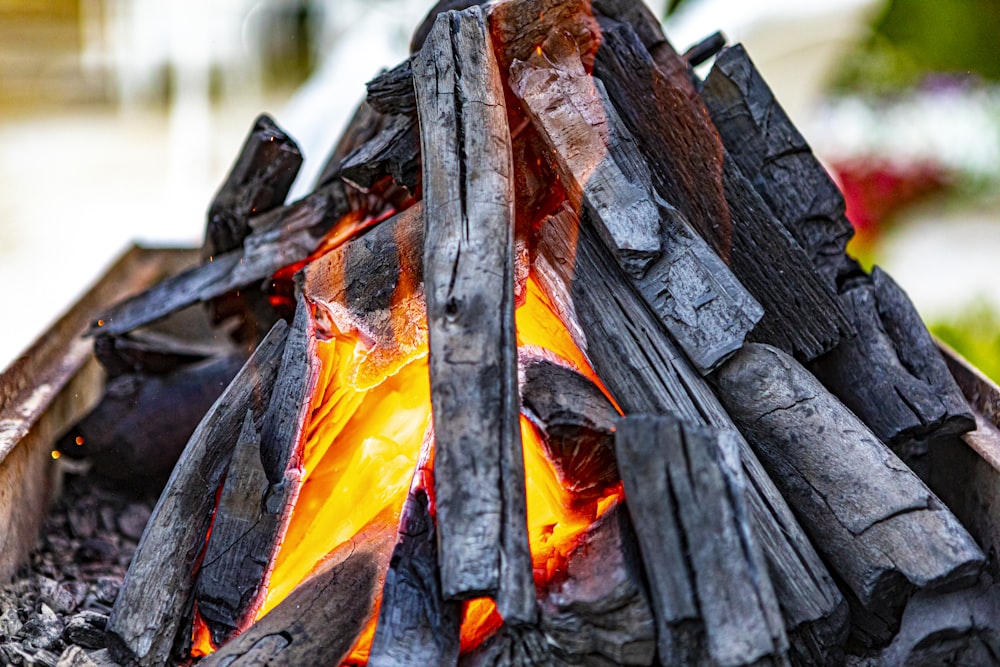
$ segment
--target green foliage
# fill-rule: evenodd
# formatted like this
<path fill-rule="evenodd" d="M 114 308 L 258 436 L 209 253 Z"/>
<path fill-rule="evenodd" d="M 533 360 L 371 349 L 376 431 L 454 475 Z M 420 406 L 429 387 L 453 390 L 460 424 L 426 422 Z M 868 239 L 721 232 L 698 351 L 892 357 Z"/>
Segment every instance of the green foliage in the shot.
<path fill-rule="evenodd" d="M 949 320 L 936 322 L 929 327 L 932 333 L 955 350 L 994 381 L 1000 383 L 1000 314 L 985 302 L 981 302 L 964 310 L 961 314 Z"/>

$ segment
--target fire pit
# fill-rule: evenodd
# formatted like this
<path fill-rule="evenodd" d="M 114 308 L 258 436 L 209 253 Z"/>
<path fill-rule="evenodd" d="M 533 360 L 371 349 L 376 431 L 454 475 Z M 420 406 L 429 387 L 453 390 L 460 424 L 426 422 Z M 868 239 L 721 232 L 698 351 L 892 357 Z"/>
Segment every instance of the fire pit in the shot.
<path fill-rule="evenodd" d="M 995 521 L 975 508 L 993 502 L 998 446 L 994 390 L 955 361 L 950 369 L 901 289 L 883 271 L 864 272 L 844 251 L 851 234 L 840 195 L 743 51 L 714 37 L 679 56 L 641 2 L 623 0 L 509 0 L 434 10 L 415 34 L 411 58 L 377 77 L 310 196 L 283 203 L 301 159 L 294 142 L 266 117 L 259 119 L 212 205 L 200 263 L 101 313 L 88 332 L 111 375 L 154 388 L 226 376 L 225 389 L 196 422 L 149 520 L 106 626 L 110 653 L 122 664 L 589 665 L 939 664 L 948 660 L 995 661 L 1000 649 L 992 574 Z M 201 353 L 146 332 L 163 317 L 204 302 L 233 344 Z M 92 414 L 66 436 L 100 457 L 101 440 L 115 440 L 113 459 L 145 446 L 143 428 L 114 432 L 110 412 Z M 145 421 L 167 413 L 163 397 L 132 404 Z M 702 82 L 690 67 L 714 57 L 713 69 Z M 179 423 L 186 394 L 168 393 Z"/>

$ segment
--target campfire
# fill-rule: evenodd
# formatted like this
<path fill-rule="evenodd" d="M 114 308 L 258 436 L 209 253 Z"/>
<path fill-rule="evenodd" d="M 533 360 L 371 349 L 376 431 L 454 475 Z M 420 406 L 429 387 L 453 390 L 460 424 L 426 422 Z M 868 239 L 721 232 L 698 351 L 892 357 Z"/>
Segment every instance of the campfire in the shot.
<path fill-rule="evenodd" d="M 123 664 L 563 665 L 840 665 L 850 656 L 887 664 L 928 664 L 998 655 L 995 606 L 985 555 L 968 531 L 917 474 L 930 451 L 976 428 L 976 417 L 904 292 L 882 271 L 864 272 L 844 251 L 851 234 L 842 198 L 741 47 L 714 36 L 680 56 L 639 0 L 500 0 L 441 4 L 415 32 L 410 59 L 377 76 L 310 195 L 293 203 L 284 201 L 302 158 L 292 139 L 267 117 L 259 118 L 210 209 L 201 263 L 108 310 L 90 328 L 100 357 L 113 376 L 193 373 L 225 387 L 186 441 L 136 552 L 106 628 L 112 653 Z M 202 343 L 153 336 L 158 321 L 205 303 L 231 345 L 193 352 Z M 88 453 L 108 427 L 94 415 L 74 432 L 68 449 Z M 691 67 L 715 59 L 703 81 Z"/>

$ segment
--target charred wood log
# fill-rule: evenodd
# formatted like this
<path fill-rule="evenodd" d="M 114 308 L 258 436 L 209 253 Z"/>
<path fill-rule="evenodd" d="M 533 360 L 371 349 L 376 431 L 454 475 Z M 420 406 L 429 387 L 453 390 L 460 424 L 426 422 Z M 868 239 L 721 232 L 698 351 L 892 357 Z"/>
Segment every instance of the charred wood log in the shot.
<path fill-rule="evenodd" d="M 118 662 L 147 666 L 162 665 L 188 655 L 190 621 L 197 563 L 202 554 L 215 503 L 215 491 L 221 483 L 248 410 L 253 412 L 255 423 L 262 421 L 271 390 L 281 364 L 288 328 L 284 321 L 279 321 L 202 420 L 193 434 L 148 522 L 108 621 L 109 647 Z"/>
<path fill-rule="evenodd" d="M 517 387 L 517 357 L 514 324 L 513 231 L 513 182 L 511 148 L 502 84 L 481 10 L 474 6 L 464 12 L 441 14 L 413 65 L 422 144 L 425 231 L 424 268 L 427 309 L 431 390 L 435 436 L 435 496 L 437 507 L 442 587 L 446 600 L 496 594 L 499 612 L 509 622 L 534 620 L 536 604 L 528 544 Z"/>
<path fill-rule="evenodd" d="M 719 53 L 702 89 L 701 94 L 728 151 L 779 220 L 805 250 L 832 290 L 836 290 L 839 278 L 855 271 L 854 264 L 846 258 L 845 248 L 854 231 L 844 214 L 844 201 L 839 189 L 813 154 L 806 141 L 794 126 L 741 46 L 735 45 Z"/>
<path fill-rule="evenodd" d="M 555 154 L 562 182 L 574 207 L 582 202 L 585 224 L 592 226 L 697 369 L 705 374 L 738 348 L 764 311 L 675 208 L 654 201 L 648 169 L 641 160 L 634 139 L 623 126 L 599 81 L 586 74 L 574 43 L 556 33 L 525 61 L 516 61 L 511 67 L 511 89 L 524 103 L 533 122 Z"/>
<path fill-rule="evenodd" d="M 929 439 L 956 435 L 975 429 L 975 421 L 968 404 L 916 310 L 904 292 L 887 274 L 876 267 L 869 279 L 857 279 L 843 290 L 841 298 L 858 332 L 855 337 L 843 340 L 835 349 L 811 364 L 815 375 L 881 439 L 903 456 L 923 453 Z"/>
<path fill-rule="evenodd" d="M 716 55 L 726 46 L 727 42 L 726 38 L 720 31 L 716 31 L 690 47 L 685 51 L 682 57 L 692 67 L 697 67 Z"/>
<path fill-rule="evenodd" d="M 388 116 L 399 115 L 416 116 L 416 104 L 412 72 L 412 59 L 408 58 L 395 67 L 383 71 L 366 84 L 367 95 L 366 99 L 368 104 L 378 113 Z"/>
<path fill-rule="evenodd" d="M 345 158 L 341 166 L 340 177 L 366 191 L 387 176 L 411 193 L 417 194 L 420 183 L 420 140 L 415 115 L 395 115 L 387 118 L 384 127 L 379 133 L 363 144 Z"/>
<path fill-rule="evenodd" d="M 650 171 L 657 193 L 666 201 L 680 210 L 684 217 L 723 260 L 728 261 L 731 253 L 731 220 L 723 185 L 723 147 L 703 103 L 689 95 L 661 72 L 633 29 L 629 25 L 601 18 L 601 44 L 595 60 L 594 75 L 601 80 L 616 111 L 631 135 L 636 138 L 636 145 Z"/>
<path fill-rule="evenodd" d="M 203 667 L 262 667 L 280 664 L 286 665 L 339 664 L 346 658 L 375 611 L 377 594 L 382 585 L 392 549 L 391 531 L 367 529 L 332 554 L 282 602 L 245 632 L 199 662 Z"/>
<path fill-rule="evenodd" d="M 547 456 L 553 464 L 563 486 L 571 492 L 575 501 L 584 504 L 597 500 L 605 490 L 619 480 L 614 451 L 614 424 L 619 415 L 611 402 L 594 383 L 573 369 L 538 358 L 524 360 L 522 354 L 522 373 L 521 397 L 523 413 L 539 427 Z"/>
<path fill-rule="evenodd" d="M 626 281 L 600 241 L 586 225 L 578 228 L 577 218 L 567 210 L 546 220 L 539 229 L 538 258 L 534 266 L 539 281 L 554 303 L 565 306 L 560 316 L 625 414 L 672 414 L 691 422 L 735 432 L 735 427 L 703 379 L 687 362 Z M 747 500 L 755 537 L 762 546 L 787 629 L 793 657 L 801 664 L 837 664 L 847 626 L 846 603 L 788 506 L 744 440 L 739 437 L 740 457 L 747 481 Z"/>
<path fill-rule="evenodd" d="M 348 155 L 376 137 L 385 127 L 388 116 L 376 110 L 365 100 L 359 104 L 343 133 L 326 160 L 314 185 L 317 190 L 337 182 L 340 178 L 342 162 Z"/>
<path fill-rule="evenodd" d="M 985 558 L 969 534 L 934 495 L 872 432 L 798 363 L 775 348 L 750 343 L 717 373 L 718 392 L 725 406 L 764 462 L 819 550 L 849 588 L 860 613 L 855 615 L 855 640 L 869 646 L 885 645 L 898 627 L 900 615 L 907 598 L 918 589 L 945 590 L 971 584 L 982 569 Z"/>
<path fill-rule="evenodd" d="M 411 491 L 403 510 L 400 522 L 399 537 L 392 555 L 381 598 L 379 616 L 368 663 L 372 667 L 410 666 L 415 664 L 436 665 L 454 665 L 458 662 L 462 603 L 443 600 L 439 575 L 436 531 L 426 490 L 418 488 Z"/>
<path fill-rule="evenodd" d="M 157 375 L 167 374 L 180 368 L 226 354 L 233 351 L 231 345 L 221 345 L 216 342 L 200 342 L 189 337 L 183 338 L 146 329 L 140 329 L 121 336 L 98 335 L 94 339 L 94 354 L 111 378 L 131 373 L 141 373 Z"/>
<path fill-rule="evenodd" d="M 665 664 L 786 665 L 788 645 L 777 601 L 759 548 L 753 539 L 743 498 L 743 483 L 737 468 L 729 468 L 723 461 L 723 447 L 731 448 L 730 458 L 739 457 L 731 434 L 689 424 L 670 417 L 628 416 L 618 422 L 615 443 L 630 516 L 635 526 L 652 597 L 657 624 L 658 655 Z"/>
<path fill-rule="evenodd" d="M 253 215 L 265 212 L 283 204 L 303 159 L 298 147 L 290 137 L 281 130 L 269 116 L 262 114 L 257 119 L 241 150 L 240 154 L 210 205 L 202 254 L 203 259 L 239 248 L 250 231 L 248 220 Z"/>

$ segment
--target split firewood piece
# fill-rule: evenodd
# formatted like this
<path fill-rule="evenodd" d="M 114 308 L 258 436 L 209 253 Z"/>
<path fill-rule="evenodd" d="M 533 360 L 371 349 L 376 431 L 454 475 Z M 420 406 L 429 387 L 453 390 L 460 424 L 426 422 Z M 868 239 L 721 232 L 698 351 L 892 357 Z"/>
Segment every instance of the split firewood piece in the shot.
<path fill-rule="evenodd" d="M 304 158 L 297 145 L 268 115 L 262 114 L 257 119 L 241 150 L 240 154 L 210 205 L 202 253 L 203 259 L 239 248 L 250 231 L 248 220 L 253 215 L 263 213 L 283 204 Z"/>
<path fill-rule="evenodd" d="M 576 215 L 565 210 L 543 222 L 538 232 L 538 256 L 534 265 L 535 275 L 597 373 L 625 414 L 672 414 L 694 423 L 735 432 L 735 427 L 702 377 L 694 370 L 632 289 L 607 251 L 588 226 L 579 227 Z M 798 664 L 837 664 L 847 627 L 847 605 L 826 568 L 795 519 L 788 506 L 742 437 L 738 437 L 740 459 L 747 481 L 747 500 L 755 536 L 763 549 L 780 604 L 793 653 L 803 656 Z"/>
<path fill-rule="evenodd" d="M 601 80 L 615 109 L 630 134 L 637 139 L 635 146 L 645 160 L 657 192 L 664 200 L 675 206 L 722 259 L 728 261 L 731 253 L 731 219 L 723 185 L 723 146 L 703 104 L 663 75 L 633 29 L 629 25 L 604 18 L 600 20 L 602 40 L 594 64 L 594 75 Z"/>
<path fill-rule="evenodd" d="M 986 560 L 973 539 L 945 506 L 864 424 L 791 357 L 770 346 L 750 344 L 717 372 L 719 396 L 772 475 L 815 544 L 853 594 L 864 620 L 855 615 L 856 638 L 872 646 L 886 643 L 898 627 L 902 606 L 915 589 L 949 589 L 972 583 Z"/>
<path fill-rule="evenodd" d="M 637 143 L 656 180 L 659 194 L 679 207 L 702 234 L 728 262 L 735 276 L 764 307 L 764 315 L 750 334 L 750 340 L 769 343 L 809 360 L 831 349 L 843 334 L 853 331 L 837 298 L 799 245 L 770 213 L 770 209 L 747 181 L 732 158 L 728 156 L 700 98 L 691 98 L 663 74 L 630 26 L 602 18 L 602 41 L 595 64 L 595 73 L 606 85 L 612 100 L 630 132 L 643 140 Z"/>
<path fill-rule="evenodd" d="M 367 142 L 373 139 L 384 129 L 389 116 L 378 111 L 369 104 L 367 100 L 363 100 L 358 106 L 331 152 L 327 157 L 316 181 L 314 189 L 318 190 L 339 180 L 343 160 L 351 153 Z"/>
<path fill-rule="evenodd" d="M 655 657 L 656 634 L 654 617 L 646 591 L 634 533 L 624 506 L 617 505 L 592 524 L 578 540 L 578 545 L 568 558 L 565 576 L 551 583 L 541 598 L 540 626 L 556 654 L 571 664 L 652 665 Z"/>
<path fill-rule="evenodd" d="M 701 94 L 727 149 L 743 173 L 749 176 L 754 187 L 768 204 L 776 217 L 806 251 L 831 288 L 836 289 L 838 275 L 853 271 L 853 263 L 846 259 L 845 248 L 854 231 L 846 217 L 844 200 L 838 188 L 786 114 L 742 47 L 737 45 L 721 50 L 704 84 Z"/>
<path fill-rule="evenodd" d="M 746 336 L 763 314 L 763 310 L 677 210 L 655 201 L 648 170 L 637 147 L 636 139 L 626 130 L 606 95 L 602 83 L 586 74 L 574 43 L 556 32 L 526 61 L 515 61 L 511 66 L 511 89 L 524 103 L 536 128 L 551 148 L 572 205 L 583 204 L 585 226 L 593 226 L 638 290 L 700 372 L 707 373 L 741 346 Z"/>
<path fill-rule="evenodd" d="M 637 533 L 657 623 L 658 655 L 665 664 L 786 665 L 788 644 L 775 595 L 759 548 L 752 536 L 743 497 L 744 483 L 737 470 L 723 463 L 723 447 L 737 448 L 730 434 L 665 417 L 635 415 L 619 420 L 616 435 L 616 451 L 629 511 Z"/>
<path fill-rule="evenodd" d="M 187 655 L 185 643 L 189 644 L 196 565 L 203 552 L 215 505 L 215 491 L 222 482 L 248 410 L 252 411 L 256 425 L 262 421 L 271 390 L 279 370 L 289 327 L 279 321 L 202 420 L 181 456 L 146 526 L 108 621 L 109 646 L 117 662 L 153 667 L 185 659 Z"/>
<path fill-rule="evenodd" d="M 619 480 L 614 453 L 614 424 L 619 415 L 611 402 L 592 381 L 571 368 L 536 357 L 525 358 L 523 351 L 520 373 L 523 377 L 521 388 L 522 412 L 539 427 L 546 453 L 564 487 L 571 492 L 575 502 L 584 504 L 597 500 L 604 491 Z"/>
<path fill-rule="evenodd" d="M 436 530 L 426 489 L 417 487 L 411 490 L 403 509 L 399 529 L 399 537 L 394 550 L 382 593 L 378 623 L 372 643 L 368 664 L 372 667 L 386 667 L 418 665 L 454 665 L 458 661 L 462 612 L 462 602 L 443 600 L 439 576 Z"/>
<path fill-rule="evenodd" d="M 415 92 L 413 87 L 412 64 L 412 59 L 408 58 L 394 67 L 383 71 L 366 84 L 366 101 L 375 110 L 381 114 L 388 116 L 398 115 L 415 116 L 416 112 Z"/>
<path fill-rule="evenodd" d="M 264 667 L 271 665 L 338 665 L 346 658 L 374 613 L 378 594 L 381 588 L 392 551 L 393 533 L 371 526 L 333 552 L 318 565 L 317 569 L 277 606 L 247 630 L 198 663 L 204 667 Z"/>
<path fill-rule="evenodd" d="M 419 134 L 416 117 L 407 115 L 395 115 L 387 118 L 385 126 L 379 133 L 363 144 L 345 158 L 341 166 L 341 177 L 362 190 L 368 190 L 385 177 L 390 176 L 396 184 L 407 189 L 411 193 L 416 193 L 420 183 L 420 153 Z"/>
<path fill-rule="evenodd" d="M 967 401 L 949 371 L 940 352 L 908 297 L 889 275 L 876 267 L 869 278 L 861 278 L 846 286 L 840 296 L 858 332 L 855 337 L 843 340 L 835 349 L 812 364 L 812 370 L 828 389 L 838 396 L 880 439 L 902 455 L 915 454 L 926 448 L 928 439 L 960 434 L 975 429 L 975 421 Z"/>
<path fill-rule="evenodd" d="M 499 611 L 509 624 L 534 620 L 536 603 L 527 535 L 523 456 L 520 436 L 514 308 L 513 239 L 514 200 L 511 145 L 502 84 L 481 9 L 473 7 L 463 11 L 441 14 L 413 64 L 422 146 L 425 232 L 424 270 L 429 342 L 429 362 L 435 438 L 435 494 L 438 522 L 442 589 L 447 600 L 495 594 Z"/>

